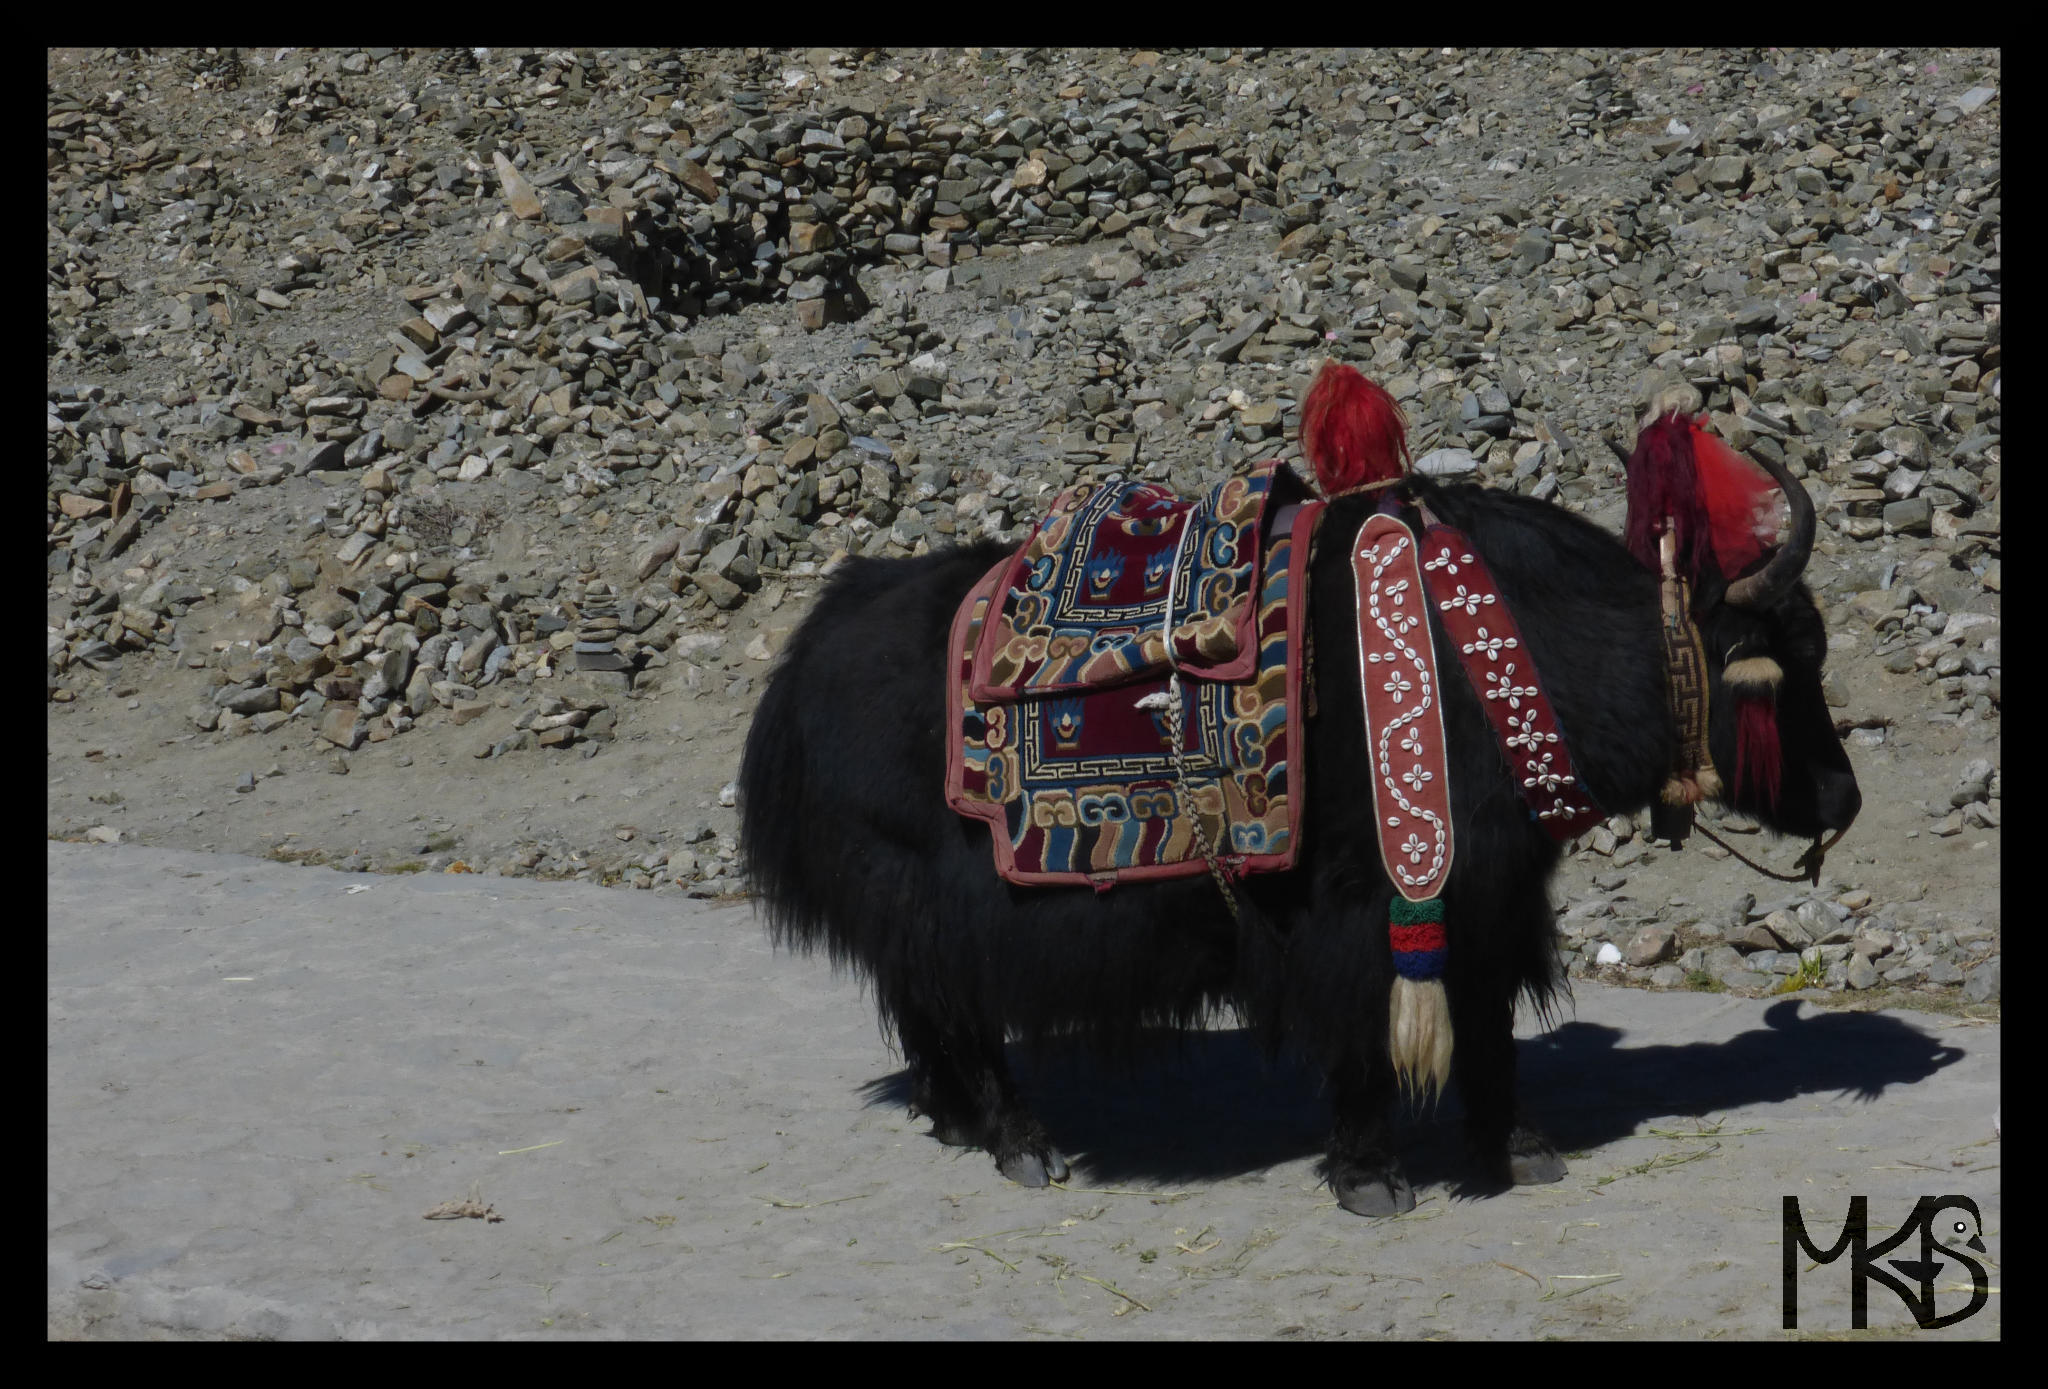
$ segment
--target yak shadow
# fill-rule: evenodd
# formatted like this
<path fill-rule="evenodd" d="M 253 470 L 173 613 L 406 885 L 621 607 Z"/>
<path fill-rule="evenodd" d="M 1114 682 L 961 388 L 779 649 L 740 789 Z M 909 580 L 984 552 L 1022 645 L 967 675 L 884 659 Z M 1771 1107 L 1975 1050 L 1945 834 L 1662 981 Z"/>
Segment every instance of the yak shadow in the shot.
<path fill-rule="evenodd" d="M 1254 1172 L 1321 1151 L 1330 1121 L 1317 1071 L 1288 1056 L 1269 1061 L 1251 1032 L 1241 1029 L 1181 1032 L 1150 1028 L 1130 1055 L 1107 1058 L 1079 1038 L 1060 1037 L 1036 1046 L 1010 1044 L 1007 1058 L 1022 1098 L 1045 1125 L 1055 1144 L 1083 1167 L 1090 1182 L 1215 1180 Z M 911 1088 L 907 1068 L 867 1083 L 861 1092 L 868 1105 L 907 1106 Z"/>
<path fill-rule="evenodd" d="M 1038 1047 L 1011 1046 L 1009 1059 L 1022 1095 L 1090 1183 L 1178 1183 L 1243 1177 L 1283 1163 L 1321 1155 L 1330 1121 L 1316 1069 L 1290 1056 L 1270 1061 L 1248 1031 L 1229 1029 L 1178 1034 L 1162 1030 L 1147 1035 L 1137 1055 L 1107 1062 L 1077 1039 L 1058 1039 Z M 1561 1151 L 1590 1150 L 1635 1134 L 1647 1121 L 1678 1115 L 1708 1115 L 1820 1093 L 1874 1103 L 1891 1087 L 1922 1082 L 1966 1055 L 1892 1015 L 1805 1010 L 1791 998 L 1767 1008 L 1763 1025 L 1724 1041 L 1626 1046 L 1623 1029 L 1576 1020 L 1519 1043 L 1520 1092 L 1525 1110 Z M 1416 1187 L 1444 1182 L 1459 1196 L 1483 1195 L 1498 1188 L 1480 1178 L 1462 1143 L 1463 1106 L 1455 1084 L 1438 1106 L 1402 1109 L 1396 1139 L 1406 1171 Z M 903 1107 L 909 1102 L 909 1072 L 897 1071 L 859 1087 L 867 1105 Z"/>
<path fill-rule="evenodd" d="M 1818 1095 L 1875 1104 L 1890 1087 L 1920 1083 L 1966 1056 L 1964 1049 L 1940 1041 L 1894 1015 L 1802 1010 L 1797 999 L 1784 999 L 1765 1010 L 1763 1024 L 1724 1041 L 1625 1047 L 1620 1029 L 1575 1021 L 1519 1045 L 1524 1096 L 1560 1148 L 1592 1148 L 1633 1134 L 1649 1119 L 1674 1115 L 1704 1115 Z"/>

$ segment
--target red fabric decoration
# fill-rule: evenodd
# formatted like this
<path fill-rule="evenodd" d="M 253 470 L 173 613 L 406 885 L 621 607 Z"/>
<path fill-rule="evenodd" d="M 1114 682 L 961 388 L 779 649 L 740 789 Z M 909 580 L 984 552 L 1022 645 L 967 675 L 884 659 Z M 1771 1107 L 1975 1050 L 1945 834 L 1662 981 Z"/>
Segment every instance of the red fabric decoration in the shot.
<path fill-rule="evenodd" d="M 1352 367 L 1331 359 L 1318 371 L 1302 407 L 1301 445 L 1324 495 L 1333 495 L 1365 484 L 1398 478 L 1409 469 L 1404 416 L 1391 396 Z"/>
<path fill-rule="evenodd" d="M 1715 556 L 1721 575 L 1732 580 L 1761 559 L 1779 527 L 1774 506 L 1780 496 L 1777 484 L 1765 471 L 1695 424 L 1691 429 L 1697 481 Z"/>
<path fill-rule="evenodd" d="M 1673 412 L 1643 428 L 1627 464 L 1627 507 L 1625 544 L 1637 561 L 1654 572 L 1661 572 L 1657 543 L 1669 518 L 1674 535 L 1680 569 L 1695 578 L 1693 540 L 1700 528 L 1689 421 L 1682 415 Z"/>
<path fill-rule="evenodd" d="M 1694 585 L 1710 574 L 1731 581 L 1760 559 L 1776 535 L 1777 484 L 1768 474 L 1681 413 L 1673 412 L 1643 428 L 1627 468 L 1628 510 L 1625 543 L 1641 565 L 1659 571 L 1658 541 L 1668 517 L 1672 527 L 1680 572 Z"/>
<path fill-rule="evenodd" d="M 1782 762 L 1775 713 L 1775 696 L 1766 694 L 1740 697 L 1738 705 L 1735 774 L 1736 795 L 1742 795 L 1753 779 L 1766 805 L 1775 807 L 1778 800 Z"/>
<path fill-rule="evenodd" d="M 1536 823 L 1558 842 L 1572 838 L 1603 818 L 1581 783 L 1554 706 L 1545 693 L 1517 623 L 1494 578 L 1467 536 L 1439 523 L 1427 527 L 1419 549 L 1423 587 L 1442 624 L 1449 647 L 1486 714 L 1512 778 Z M 1373 680 L 1360 672 L 1370 704 Z M 1390 875 L 1398 877 L 1398 865 L 1389 861 Z M 1361 645 L 1367 638 L 1361 622 Z"/>

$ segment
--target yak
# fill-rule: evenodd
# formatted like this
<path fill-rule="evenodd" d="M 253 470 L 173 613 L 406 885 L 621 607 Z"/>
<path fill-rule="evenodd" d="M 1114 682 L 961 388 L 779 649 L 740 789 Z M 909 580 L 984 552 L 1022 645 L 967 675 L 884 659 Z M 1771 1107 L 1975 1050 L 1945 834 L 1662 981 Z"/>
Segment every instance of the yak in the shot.
<path fill-rule="evenodd" d="M 1377 1216 L 1414 1206 L 1391 1137 L 1400 1085 L 1389 1046 L 1391 884 L 1378 851 L 1357 658 L 1357 614 L 1346 543 L 1378 507 L 1413 518 L 1423 506 L 1473 542 L 1521 627 L 1589 794 L 1608 815 L 1658 804 L 1681 739 L 1667 696 L 1658 571 L 1610 533 L 1555 504 L 1483 486 L 1436 481 L 1396 465 L 1393 485 L 1330 500 L 1307 572 L 1316 693 L 1305 737 L 1306 789 L 1296 867 L 1239 880 L 1235 913 L 1208 876 L 1120 883 L 1112 891 L 1016 885 L 997 876 L 987 825 L 958 816 L 947 804 L 949 629 L 965 594 L 1007 551 L 990 541 L 907 558 L 849 559 L 835 572 L 777 661 L 750 729 L 739 778 L 743 863 L 778 946 L 826 953 L 864 978 L 908 1065 L 912 1114 L 928 1116 L 941 1143 L 987 1149 L 1003 1176 L 1029 1187 L 1065 1180 L 1070 1165 L 1013 1084 L 1004 1043 L 1075 1034 L 1114 1053 L 1151 1028 L 1187 1029 L 1232 1013 L 1272 1048 L 1292 1047 L 1321 1070 L 1333 1119 L 1319 1172 L 1346 1210 Z M 1518 1107 L 1513 1016 L 1518 997 L 1550 1016 L 1563 978 L 1547 884 L 1562 852 L 1521 800 L 1477 696 L 1457 673 L 1439 682 L 1457 855 L 1442 893 L 1449 944 L 1443 977 L 1468 1144 L 1491 1184 L 1556 1182 L 1565 1162 Z M 1790 514 L 1790 538 L 1732 574 L 1718 571 L 1706 532 L 1677 537 L 1696 580 L 1691 609 L 1705 658 L 1713 764 L 1743 770 L 1707 793 L 1782 835 L 1816 838 L 1855 819 L 1861 795 L 1823 697 L 1824 619 L 1800 576 L 1813 543 L 1813 504 L 1787 471 L 1769 463 Z M 1330 493 L 1344 492 L 1347 454 L 1404 452 L 1383 392 L 1351 373 L 1382 408 L 1338 420 L 1314 390 L 1304 405 L 1303 447 Z M 1690 422 L 1674 414 L 1643 429 L 1637 463 L 1660 429 L 1683 455 Z"/>

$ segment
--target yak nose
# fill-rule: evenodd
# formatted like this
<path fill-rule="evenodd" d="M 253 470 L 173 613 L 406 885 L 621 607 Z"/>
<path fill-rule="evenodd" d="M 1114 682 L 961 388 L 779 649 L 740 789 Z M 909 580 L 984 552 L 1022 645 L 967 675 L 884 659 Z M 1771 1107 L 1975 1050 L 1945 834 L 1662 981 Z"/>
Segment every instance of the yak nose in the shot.
<path fill-rule="evenodd" d="M 1845 829 L 1853 823 L 1861 808 L 1860 790 L 1852 773 L 1823 770 L 1819 774 L 1818 799 L 1818 813 L 1822 826 L 1827 830 Z"/>

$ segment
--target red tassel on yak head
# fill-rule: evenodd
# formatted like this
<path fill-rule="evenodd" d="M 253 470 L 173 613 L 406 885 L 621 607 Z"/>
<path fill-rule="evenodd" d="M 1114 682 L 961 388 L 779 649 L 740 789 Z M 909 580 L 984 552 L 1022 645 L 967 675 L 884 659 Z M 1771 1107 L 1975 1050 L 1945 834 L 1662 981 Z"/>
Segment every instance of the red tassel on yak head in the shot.
<path fill-rule="evenodd" d="M 1318 372 L 1305 399 L 1302 412 L 1301 445 L 1325 497 L 1335 496 L 1368 484 L 1393 480 L 1408 471 L 1404 416 L 1391 395 L 1351 367 L 1330 358 Z"/>
<path fill-rule="evenodd" d="M 1735 780 L 1738 792 L 1752 784 L 1766 805 L 1775 808 L 1778 801 L 1782 763 L 1773 694 L 1742 694 L 1738 700 Z"/>
<path fill-rule="evenodd" d="M 1643 566 L 1659 572 L 1658 538 L 1670 521 L 1680 572 L 1696 586 L 1709 573 L 1731 581 L 1756 562 L 1774 541 L 1778 528 L 1779 485 L 1763 469 L 1741 456 L 1687 415 L 1673 411 L 1644 426 L 1627 464 L 1627 547 Z"/>

